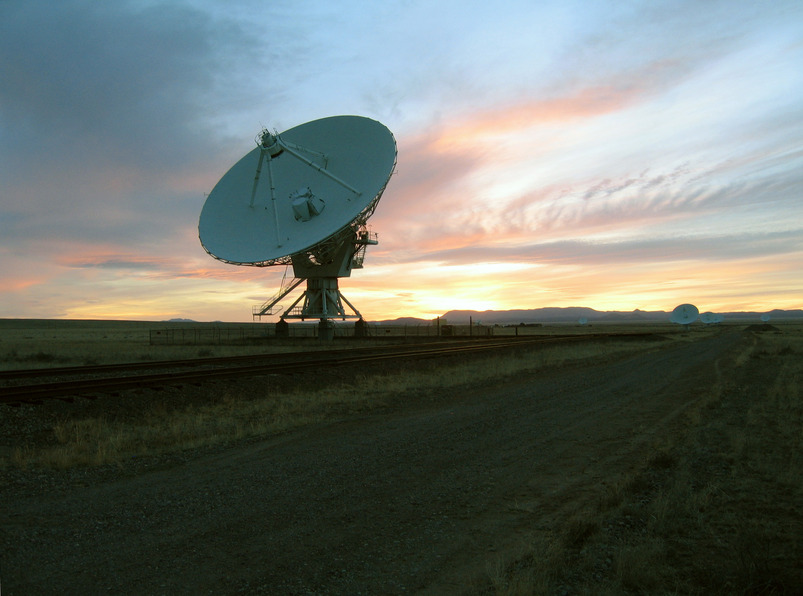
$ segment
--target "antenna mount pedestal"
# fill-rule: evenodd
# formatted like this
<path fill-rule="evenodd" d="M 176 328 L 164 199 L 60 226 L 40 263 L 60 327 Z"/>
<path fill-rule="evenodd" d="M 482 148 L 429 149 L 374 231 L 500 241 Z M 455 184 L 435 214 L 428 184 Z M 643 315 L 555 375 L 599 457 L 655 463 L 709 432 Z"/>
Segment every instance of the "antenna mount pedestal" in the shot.
<path fill-rule="evenodd" d="M 367 233 L 363 227 L 357 232 L 351 231 L 342 239 L 316 254 L 302 253 L 291 256 L 295 278 L 307 280 L 307 288 L 302 294 L 281 316 L 281 320 L 292 319 L 319 319 L 318 335 L 319 339 L 332 340 L 334 333 L 333 319 L 362 319 L 362 314 L 340 293 L 338 279 L 342 277 L 349 277 L 352 269 L 362 267 L 362 255 L 367 244 L 377 244 L 376 240 Z M 345 304 L 351 312 L 346 311 Z"/>
<path fill-rule="evenodd" d="M 355 229 L 350 229 L 334 242 L 316 247 L 317 250 L 291 255 L 295 280 L 285 292 L 281 293 L 272 301 L 255 310 L 254 317 L 269 314 L 275 305 L 305 279 L 308 287 L 281 315 L 281 321 L 292 319 L 304 320 L 319 319 L 319 339 L 332 339 L 334 331 L 332 319 L 362 319 L 362 314 L 340 293 L 338 278 L 349 277 L 353 269 L 362 268 L 365 247 L 378 244 L 376 235 L 370 232 L 363 226 L 359 226 Z"/>
<path fill-rule="evenodd" d="M 281 315 L 281 319 L 320 319 L 322 323 L 331 319 L 358 319 L 362 316 L 351 303 L 341 293 L 338 286 L 338 278 L 307 278 L 307 288 L 295 302 Z M 346 311 L 344 304 L 350 308 L 351 312 Z"/>

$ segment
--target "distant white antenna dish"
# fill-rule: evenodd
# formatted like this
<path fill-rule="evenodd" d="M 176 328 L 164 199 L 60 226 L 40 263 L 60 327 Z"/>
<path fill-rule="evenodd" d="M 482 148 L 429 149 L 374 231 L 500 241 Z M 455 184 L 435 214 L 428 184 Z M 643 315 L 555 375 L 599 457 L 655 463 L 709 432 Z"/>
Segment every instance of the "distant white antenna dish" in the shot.
<path fill-rule="evenodd" d="M 585 317 L 581 317 L 578 321 L 578 323 L 582 326 L 586 325 L 588 321 L 589 320 Z"/>
<path fill-rule="evenodd" d="M 217 183 L 204 203 L 199 222 L 199 238 L 204 249 L 213 257 L 229 264 L 260 267 L 292 264 L 295 277 L 278 295 L 254 311 L 254 317 L 272 313 L 277 304 L 303 281 L 307 281 L 307 290 L 282 313 L 281 319 L 321 319 L 320 336 L 331 336 L 331 319 L 361 318 L 360 314 L 339 292 L 338 278 L 350 276 L 351 270 L 362 267 L 366 246 L 377 244 L 376 236 L 368 231 L 366 226 L 395 168 L 397 152 L 394 136 L 382 123 L 359 116 L 336 116 L 313 121 L 280 133 L 263 130 L 256 137 L 257 146 L 236 163 Z M 354 314 L 347 313 L 343 306 L 344 301 Z"/>
<path fill-rule="evenodd" d="M 699 312 L 697 307 L 691 304 L 681 304 L 674 309 L 670 317 L 670 321 L 680 325 L 687 326 L 694 322 L 697 319 Z"/>
<path fill-rule="evenodd" d="M 706 312 L 701 314 L 700 317 L 701 322 L 707 325 L 710 324 L 718 324 L 724 321 L 724 315 L 717 313 Z"/>
<path fill-rule="evenodd" d="M 705 312 L 700 315 L 700 321 L 707 325 L 712 324 L 716 322 L 716 315 L 711 312 Z"/>
<path fill-rule="evenodd" d="M 765 323 L 768 323 L 771 319 L 771 317 L 769 313 L 766 313 L 761 315 L 760 320 Z"/>

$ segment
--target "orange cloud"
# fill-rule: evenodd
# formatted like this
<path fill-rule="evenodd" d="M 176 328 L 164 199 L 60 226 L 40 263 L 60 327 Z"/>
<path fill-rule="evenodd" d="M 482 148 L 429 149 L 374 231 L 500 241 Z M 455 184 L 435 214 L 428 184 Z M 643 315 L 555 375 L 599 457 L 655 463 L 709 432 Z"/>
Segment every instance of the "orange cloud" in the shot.
<path fill-rule="evenodd" d="M 0 279 L 0 293 L 11 292 L 19 292 L 42 283 L 45 278 L 22 278 L 16 277 L 18 278 L 8 278 Z"/>
<path fill-rule="evenodd" d="M 665 84 L 660 76 L 669 63 L 654 63 L 639 73 L 630 73 L 613 80 L 581 88 L 573 89 L 571 93 L 555 97 L 539 98 L 495 107 L 491 110 L 471 113 L 467 118 L 448 125 L 440 134 L 436 146 L 441 150 L 446 151 L 455 146 L 473 145 L 478 152 L 483 150 L 482 140 L 495 135 L 520 132 L 525 129 L 541 124 L 549 124 L 599 116 L 623 110 L 655 92 Z"/>
<path fill-rule="evenodd" d="M 634 99 L 632 93 L 625 93 L 612 86 L 598 86 L 577 91 L 574 95 L 529 101 L 500 107 L 481 113 L 473 113 L 468 120 L 455 123 L 442 132 L 436 145 L 439 150 L 446 151 L 454 147 L 473 146 L 477 152 L 482 152 L 486 140 L 495 136 L 512 132 L 516 133 L 539 124 L 546 124 L 596 116 L 620 110 L 628 106 Z"/>

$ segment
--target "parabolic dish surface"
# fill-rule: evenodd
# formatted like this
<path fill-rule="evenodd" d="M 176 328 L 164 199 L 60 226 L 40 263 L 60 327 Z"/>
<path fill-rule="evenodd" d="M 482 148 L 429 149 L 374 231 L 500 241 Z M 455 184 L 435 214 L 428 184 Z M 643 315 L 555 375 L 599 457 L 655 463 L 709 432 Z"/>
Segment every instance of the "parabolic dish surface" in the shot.
<path fill-rule="evenodd" d="M 249 152 L 224 175 L 209 194 L 201 213 L 199 223 L 199 238 L 206 251 L 216 258 L 230 263 L 248 265 L 269 265 L 287 262 L 286 257 L 306 251 L 350 226 L 356 220 L 370 216 L 393 171 L 396 161 L 396 143 L 392 134 L 382 123 L 359 116 L 334 116 L 300 125 L 279 134 L 280 140 L 290 148 L 271 158 L 264 156 L 252 205 L 252 192 L 262 150 L 258 147 Z M 306 220 L 298 219 L 293 207 L 293 194 L 307 187 L 315 197 L 324 203 L 320 213 Z M 292 155 L 293 150 L 312 164 Z"/>
<path fill-rule="evenodd" d="M 697 319 L 699 312 L 698 308 L 691 304 L 681 304 L 674 309 L 670 317 L 670 321 L 679 324 L 687 325 L 693 322 Z"/>

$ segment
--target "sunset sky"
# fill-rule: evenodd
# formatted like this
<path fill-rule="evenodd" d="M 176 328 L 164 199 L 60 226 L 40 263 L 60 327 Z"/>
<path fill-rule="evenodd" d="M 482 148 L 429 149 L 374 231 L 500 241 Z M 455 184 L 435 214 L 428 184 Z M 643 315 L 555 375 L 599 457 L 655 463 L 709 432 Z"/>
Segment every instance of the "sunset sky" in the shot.
<path fill-rule="evenodd" d="M 206 192 L 248 150 L 262 126 L 281 131 L 328 115 L 357 114 L 381 121 L 394 133 L 398 148 L 397 168 L 370 223 L 380 245 L 368 248 L 364 268 L 339 283 L 344 294 L 370 321 L 407 316 L 433 318 L 452 309 L 496 310 L 581 305 L 602 310 L 671 310 L 681 302 L 692 302 L 703 312 L 803 308 L 803 2 L 791 2 L 467 1 L 146 1 L 4 0 L 0 2 L 0 317 L 251 321 L 251 308 L 277 292 L 286 268 L 237 267 L 213 260 L 200 246 L 197 225 Z"/>

